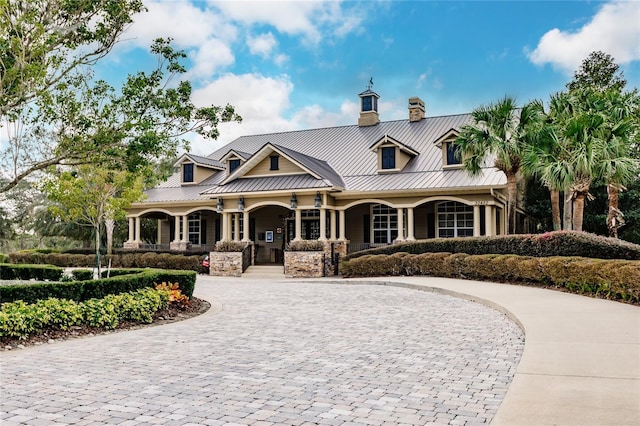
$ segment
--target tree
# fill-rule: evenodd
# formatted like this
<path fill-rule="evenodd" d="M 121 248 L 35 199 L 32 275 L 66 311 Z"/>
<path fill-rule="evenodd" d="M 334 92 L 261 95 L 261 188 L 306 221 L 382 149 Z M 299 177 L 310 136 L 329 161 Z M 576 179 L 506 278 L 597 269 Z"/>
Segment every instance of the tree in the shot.
<path fill-rule="evenodd" d="M 570 92 L 580 89 L 590 88 L 596 90 L 603 91 L 611 89 L 622 91 L 626 84 L 626 80 L 623 77 L 623 72 L 619 70 L 619 65 L 615 63 L 612 56 L 600 51 L 595 51 L 590 53 L 588 57 L 584 59 L 579 69 L 575 72 L 572 80 L 566 85 Z"/>
<path fill-rule="evenodd" d="M 23 106 L 13 121 L 22 123 L 11 138 L 7 149 L 0 158 L 0 168 L 10 171 L 12 176 L 7 184 L 0 188 L 0 192 L 7 191 L 29 175 L 56 165 L 106 164 L 133 172 L 143 169 L 155 159 L 175 155 L 179 146 L 188 149 L 188 141 L 183 138 L 191 131 L 214 140 L 219 134 L 217 127 L 220 122 L 242 121 L 231 105 L 198 108 L 191 101 L 192 88 L 188 81 L 174 82 L 176 76 L 186 71 L 179 61 L 186 55 L 172 48 L 169 40 L 157 39 L 150 50 L 159 58 L 158 67 L 149 73 L 141 72 L 128 76 L 119 93 L 104 81 L 93 81 L 90 72 L 69 74 L 49 91 L 41 93 L 34 105 Z"/>
<path fill-rule="evenodd" d="M 95 247 L 98 260 L 98 269 L 100 269 L 100 262 L 101 230 L 107 221 L 125 218 L 127 208 L 142 197 L 142 179 L 124 171 L 111 170 L 103 168 L 95 168 L 84 166 L 72 172 L 68 171 L 62 172 L 59 177 L 50 179 L 44 184 L 43 188 L 55 205 L 51 207 L 52 212 L 64 219 L 74 221 L 80 225 L 89 225 L 93 227 L 95 234 Z M 107 234 L 107 246 L 111 240 L 111 235 Z"/>
<path fill-rule="evenodd" d="M 0 119 L 9 115 L 12 120 L 15 110 L 36 99 L 44 92 L 57 84 L 76 68 L 83 65 L 92 65 L 110 51 L 131 22 L 134 15 L 144 10 L 142 0 L 0 0 Z"/>
<path fill-rule="evenodd" d="M 458 153 L 462 160 L 463 167 L 472 174 L 479 174 L 487 158 L 494 158 L 493 167 L 503 172 L 507 179 L 508 201 L 507 207 L 508 225 L 508 234 L 516 233 L 517 183 L 517 176 L 521 166 L 524 149 L 531 135 L 530 130 L 535 123 L 542 119 L 543 107 L 541 102 L 537 101 L 530 102 L 522 108 L 518 108 L 514 99 L 509 97 L 505 97 L 496 103 L 479 107 L 471 113 L 474 123 L 463 127 L 455 143 L 459 148 Z"/>

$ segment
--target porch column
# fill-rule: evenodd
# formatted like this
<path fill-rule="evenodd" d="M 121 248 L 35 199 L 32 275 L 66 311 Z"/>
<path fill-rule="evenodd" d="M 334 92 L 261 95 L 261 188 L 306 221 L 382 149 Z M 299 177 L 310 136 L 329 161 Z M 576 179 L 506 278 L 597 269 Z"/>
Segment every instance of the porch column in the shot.
<path fill-rule="evenodd" d="M 401 241 L 405 240 L 404 235 L 404 225 L 403 208 L 398 208 L 397 211 L 397 221 L 398 235 L 396 240 Z"/>
<path fill-rule="evenodd" d="M 473 216 L 474 220 L 473 235 L 475 237 L 480 236 L 480 206 L 478 205 L 474 205 L 473 208 Z"/>
<path fill-rule="evenodd" d="M 414 231 L 414 209 L 410 207 L 411 208 L 407 208 L 407 238 L 405 238 L 409 241 L 413 241 L 415 240 Z"/>
<path fill-rule="evenodd" d="M 339 210 L 339 240 L 344 241 L 346 240 L 345 223 L 345 210 Z"/>
<path fill-rule="evenodd" d="M 326 209 L 324 208 L 320 208 L 320 237 L 317 239 L 320 241 L 326 241 Z"/>
<path fill-rule="evenodd" d="M 240 217 L 238 213 L 234 213 L 236 214 L 233 214 L 234 225 L 233 230 L 234 230 L 233 237 L 233 241 L 239 241 L 240 231 L 239 227 Z"/>
<path fill-rule="evenodd" d="M 183 232 L 182 237 L 182 241 L 189 241 L 188 236 L 188 217 L 189 216 L 185 215 L 181 217 L 183 221 L 182 226 Z"/>
<path fill-rule="evenodd" d="M 494 210 L 493 206 L 489 205 L 485 205 L 485 235 L 488 236 L 492 236 L 494 235 L 493 230 L 493 223 L 492 221 L 494 217 Z"/>
<path fill-rule="evenodd" d="M 133 217 L 129 217 L 128 240 L 129 241 L 134 241 L 134 231 L 134 219 Z"/>
<path fill-rule="evenodd" d="M 505 226 L 508 221 L 508 219 L 506 213 L 506 208 L 504 209 L 500 209 L 501 212 L 499 226 L 499 234 L 503 235 L 507 233 L 505 227 Z M 494 222 L 495 224 L 495 219 L 496 213 L 494 213 Z"/>
<path fill-rule="evenodd" d="M 156 244 L 160 245 L 162 242 L 162 221 L 161 219 L 157 219 L 157 237 Z"/>
<path fill-rule="evenodd" d="M 135 240 L 136 242 L 140 242 L 140 234 L 141 230 L 140 221 L 140 217 L 136 217 L 135 220 Z"/>
<path fill-rule="evenodd" d="M 330 238 L 333 242 L 337 239 L 336 232 L 336 212 L 333 208 L 330 211 Z"/>
<path fill-rule="evenodd" d="M 229 234 L 230 232 L 229 227 L 230 229 L 229 222 L 229 213 L 223 211 L 222 216 L 222 231 L 221 240 L 224 241 L 229 241 Z"/>
<path fill-rule="evenodd" d="M 243 237 L 242 241 L 245 242 L 249 242 L 250 240 L 250 226 L 249 228 L 250 220 L 249 211 L 244 211 L 243 214 Z"/>
<path fill-rule="evenodd" d="M 176 215 L 175 217 L 174 236 L 174 242 L 179 242 L 180 240 L 180 216 Z"/>
<path fill-rule="evenodd" d="M 301 236 L 302 226 L 302 214 L 301 216 L 302 211 L 301 210 L 296 208 L 295 211 L 295 236 L 294 241 L 298 241 L 302 240 Z"/>

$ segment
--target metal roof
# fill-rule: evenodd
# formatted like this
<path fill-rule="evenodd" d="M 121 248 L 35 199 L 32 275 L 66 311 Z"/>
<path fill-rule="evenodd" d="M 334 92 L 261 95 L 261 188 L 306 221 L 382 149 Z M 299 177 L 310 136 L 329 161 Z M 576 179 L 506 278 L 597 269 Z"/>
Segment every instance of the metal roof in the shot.
<path fill-rule="evenodd" d="M 226 184 L 213 186 L 202 192 L 203 195 L 211 195 L 244 192 L 254 192 L 297 189 L 314 189 L 329 188 L 334 187 L 330 183 L 323 179 L 317 179 L 310 175 L 306 174 L 293 175 L 266 177 L 247 178 L 237 179 Z"/>

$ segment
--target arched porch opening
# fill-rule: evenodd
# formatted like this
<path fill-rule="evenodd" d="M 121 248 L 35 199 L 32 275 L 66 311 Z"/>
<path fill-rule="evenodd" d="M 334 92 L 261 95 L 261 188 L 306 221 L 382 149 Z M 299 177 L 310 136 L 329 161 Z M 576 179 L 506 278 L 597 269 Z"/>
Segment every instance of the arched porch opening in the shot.
<path fill-rule="evenodd" d="M 346 238 L 349 242 L 349 252 L 353 252 L 386 245 L 390 244 L 399 239 L 405 239 L 404 223 L 406 223 L 406 212 L 400 211 L 391 203 L 385 200 L 375 200 L 362 200 L 349 205 L 345 212 L 345 228 Z"/>

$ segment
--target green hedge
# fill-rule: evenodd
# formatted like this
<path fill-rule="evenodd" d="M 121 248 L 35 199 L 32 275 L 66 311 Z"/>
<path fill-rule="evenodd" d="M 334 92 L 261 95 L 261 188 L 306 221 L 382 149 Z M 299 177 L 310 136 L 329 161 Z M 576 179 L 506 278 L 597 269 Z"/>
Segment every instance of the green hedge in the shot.
<path fill-rule="evenodd" d="M 111 259 L 111 267 L 118 268 L 162 268 L 167 269 L 200 271 L 200 255 L 194 255 L 172 254 L 166 253 L 147 252 L 143 253 L 124 253 L 101 257 L 106 265 Z M 9 254 L 10 263 L 33 264 L 49 264 L 64 267 L 92 267 L 96 265 L 96 255 L 60 253 L 43 253 L 31 251 L 22 251 Z"/>
<path fill-rule="evenodd" d="M 0 286 L 0 303 L 4 303 L 22 300 L 28 303 L 33 303 L 39 300 L 50 298 L 56 298 L 81 301 L 93 298 L 103 298 L 108 295 L 122 293 L 150 287 L 163 282 L 172 283 L 178 283 L 182 293 L 191 299 L 195 286 L 196 272 L 191 271 L 146 269 L 137 271 L 135 274 L 118 276 L 106 279 L 82 281 Z"/>
<path fill-rule="evenodd" d="M 490 254 L 514 254 L 524 256 L 542 257 L 561 256 L 575 256 L 591 258 L 610 259 L 640 260 L 640 245 L 634 244 L 613 238 L 604 237 L 582 232 L 568 231 L 560 231 L 541 234 L 509 235 L 486 237 L 440 238 L 395 244 L 351 254 L 345 257 L 345 260 L 352 259 L 371 254 L 391 254 L 401 252 L 416 254 L 445 252 L 456 253 L 464 253 L 473 255 Z"/>
<path fill-rule="evenodd" d="M 389 276 L 402 276 L 421 275 L 521 283 L 560 287 L 576 293 L 598 295 L 617 300 L 622 300 L 636 303 L 640 303 L 640 261 L 591 259 L 579 257 L 538 257 L 490 254 L 480 255 L 470 255 L 463 253 L 426 253 L 420 254 L 396 253 L 392 255 L 367 255 L 345 261 L 341 264 L 341 273 L 346 277 Z"/>
<path fill-rule="evenodd" d="M 154 315 L 157 311 L 168 306 L 170 292 L 165 290 L 157 291 L 151 288 L 145 288 L 133 292 L 109 295 L 101 299 L 92 299 L 82 302 L 53 298 L 44 299 L 31 304 L 20 301 L 4 304 L 0 310 L 0 337 L 25 338 L 32 334 L 39 334 L 45 329 L 55 329 L 66 330 L 74 326 L 84 325 L 109 329 L 116 328 L 121 321 L 133 321 L 147 323 L 151 323 Z"/>
<path fill-rule="evenodd" d="M 76 269 L 71 272 L 71 273 L 73 277 L 76 281 L 84 281 L 93 279 L 93 275 L 94 275 L 93 271 L 88 269 Z"/>
<path fill-rule="evenodd" d="M 0 254 L 0 264 L 4 263 L 8 263 L 9 262 L 9 258 L 8 255 L 1 253 Z"/>
<path fill-rule="evenodd" d="M 0 279 L 5 280 L 26 280 L 35 279 L 39 281 L 49 280 L 50 281 L 59 281 L 63 274 L 63 269 L 52 265 L 38 265 L 16 264 L 0 264 Z"/>

